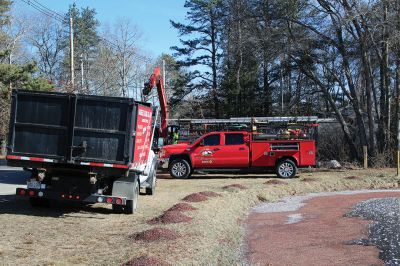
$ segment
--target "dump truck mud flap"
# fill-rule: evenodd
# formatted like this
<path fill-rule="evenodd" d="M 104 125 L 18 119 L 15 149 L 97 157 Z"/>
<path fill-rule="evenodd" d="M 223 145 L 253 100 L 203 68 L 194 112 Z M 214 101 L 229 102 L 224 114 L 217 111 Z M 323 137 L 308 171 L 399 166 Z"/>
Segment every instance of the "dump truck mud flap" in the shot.
<path fill-rule="evenodd" d="M 138 182 L 138 175 L 134 173 L 130 173 L 127 177 L 123 177 L 118 179 L 113 182 L 112 196 L 117 197 L 124 197 L 128 200 L 133 200 L 135 197 L 135 187 L 134 189 L 135 182 Z"/>

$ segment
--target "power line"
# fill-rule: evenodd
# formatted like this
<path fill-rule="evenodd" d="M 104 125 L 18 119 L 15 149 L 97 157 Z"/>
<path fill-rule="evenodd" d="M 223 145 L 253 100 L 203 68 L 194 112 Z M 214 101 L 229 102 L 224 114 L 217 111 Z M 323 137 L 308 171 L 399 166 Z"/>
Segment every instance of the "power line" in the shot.
<path fill-rule="evenodd" d="M 43 14 L 60 22 L 64 23 L 68 22 L 66 19 L 66 15 L 63 16 L 63 15 L 54 11 L 42 4 L 36 0 L 20 0 L 23 2 L 34 8 L 36 10 Z M 117 51 L 119 50 L 119 46 L 116 44 L 104 38 L 99 36 L 100 40 L 104 41 L 106 43 L 113 49 Z M 150 60 L 142 56 L 136 55 L 132 56 L 139 61 L 146 63 L 150 62 Z"/>
<path fill-rule="evenodd" d="M 52 13 L 60 18 L 60 19 L 65 20 L 65 16 L 66 18 L 65 14 L 61 14 L 45 6 L 36 0 L 31 0 L 34 2 L 45 10 L 49 12 L 50 13 Z"/>
<path fill-rule="evenodd" d="M 66 22 L 65 18 L 60 18 L 60 16 L 58 13 L 54 12 L 47 8 L 47 10 L 36 4 L 35 5 L 36 0 L 35 2 L 31 2 L 30 0 L 20 0 L 23 2 L 34 8 L 36 10 L 45 15 L 58 21 L 63 23 Z"/>

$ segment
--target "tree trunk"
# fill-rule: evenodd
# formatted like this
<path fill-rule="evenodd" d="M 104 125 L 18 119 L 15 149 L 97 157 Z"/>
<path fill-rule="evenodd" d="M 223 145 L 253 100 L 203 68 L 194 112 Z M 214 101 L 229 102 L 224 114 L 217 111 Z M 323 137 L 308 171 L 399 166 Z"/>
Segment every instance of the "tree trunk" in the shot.
<path fill-rule="evenodd" d="M 354 159 L 360 160 L 361 157 L 359 153 L 355 144 L 352 139 L 350 130 L 340 111 L 336 105 L 335 101 L 333 100 L 332 96 L 329 92 L 329 90 L 326 85 L 325 85 L 312 73 L 308 70 L 306 69 L 302 66 L 300 66 L 301 71 L 308 77 L 315 82 L 318 87 L 320 87 L 323 93 L 325 98 L 328 102 L 335 114 L 337 119 L 339 122 L 343 131 L 345 139 L 349 147 L 350 151 L 351 158 Z"/>
<path fill-rule="evenodd" d="M 387 19 L 387 4 L 388 3 L 384 2 L 383 13 L 383 24 L 384 22 L 382 37 L 382 58 L 380 66 L 380 91 L 381 89 L 380 98 L 380 110 L 381 118 L 379 122 L 379 133 L 378 131 L 379 147 L 380 151 L 383 152 L 387 147 L 389 139 L 390 115 L 390 105 L 389 93 L 388 62 L 388 52 L 387 31 L 386 27 Z"/>
<path fill-rule="evenodd" d="M 263 110 L 265 114 L 263 115 L 268 116 L 272 115 L 271 114 L 271 110 L 272 96 L 271 89 L 269 85 L 268 64 L 269 66 L 266 52 L 264 49 L 263 64 L 263 81 L 264 101 L 264 106 Z"/>
<path fill-rule="evenodd" d="M 375 130 L 375 124 L 373 112 L 373 102 L 372 87 L 371 85 L 373 82 L 371 73 L 369 72 L 370 66 L 369 68 L 370 63 L 369 59 L 365 52 L 364 51 L 363 60 L 363 64 L 364 76 L 365 84 L 366 98 L 367 102 L 366 102 L 368 118 L 369 136 L 369 155 L 375 158 L 376 152 Z"/>
<path fill-rule="evenodd" d="M 215 118 L 219 118 L 219 102 L 217 88 L 217 46 L 216 41 L 217 43 L 217 37 L 214 13 L 211 9 L 210 13 L 211 29 L 211 45 L 212 45 L 211 49 L 212 53 L 211 57 L 212 71 L 212 92 L 211 92 L 214 105 L 214 112 Z"/>

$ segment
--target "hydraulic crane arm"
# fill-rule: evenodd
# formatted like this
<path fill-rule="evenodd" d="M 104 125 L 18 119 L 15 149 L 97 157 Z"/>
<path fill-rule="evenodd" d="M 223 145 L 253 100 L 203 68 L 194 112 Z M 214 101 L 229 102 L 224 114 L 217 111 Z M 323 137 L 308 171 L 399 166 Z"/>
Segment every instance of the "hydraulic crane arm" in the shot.
<path fill-rule="evenodd" d="M 157 89 L 158 96 L 160 105 L 161 115 L 161 137 L 166 138 L 168 134 L 167 129 L 167 121 L 169 117 L 169 113 L 166 94 L 165 91 L 163 80 L 161 76 L 161 71 L 160 67 L 156 67 L 153 73 L 150 77 L 149 81 L 144 84 L 143 95 L 146 96 L 150 93 L 153 88 L 156 87 Z"/>

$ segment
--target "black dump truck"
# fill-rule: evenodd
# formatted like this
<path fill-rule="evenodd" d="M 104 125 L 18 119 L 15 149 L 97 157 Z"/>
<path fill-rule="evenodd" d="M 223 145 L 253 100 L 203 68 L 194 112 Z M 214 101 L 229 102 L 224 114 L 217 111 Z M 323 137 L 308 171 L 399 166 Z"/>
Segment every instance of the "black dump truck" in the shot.
<path fill-rule="evenodd" d="M 135 101 L 133 99 L 50 92 L 43 92 L 20 90 L 12 90 L 11 113 L 7 151 L 7 162 L 9 166 L 27 168 L 33 173 L 25 188 L 17 188 L 17 195 L 28 197 L 32 206 L 48 206 L 53 200 L 111 204 L 114 212 L 131 214 L 136 210 L 140 188 L 145 188 L 147 195 L 153 195 L 155 190 L 157 160 L 151 148 L 154 132 L 154 117 L 157 113 L 149 104 Z"/>

